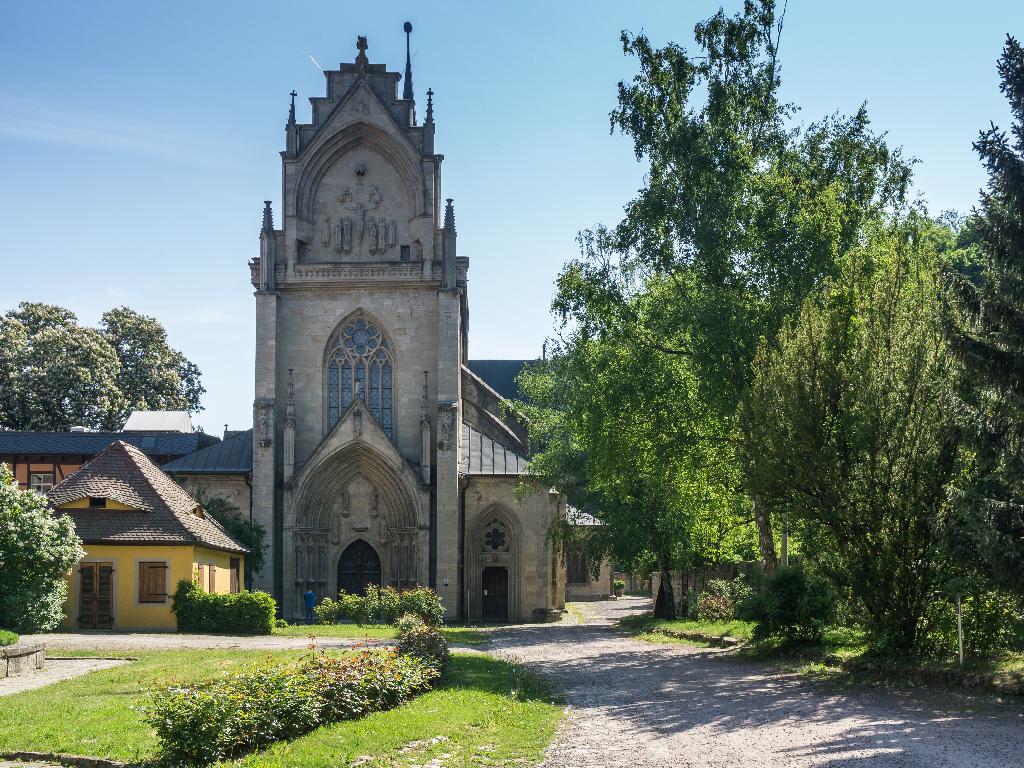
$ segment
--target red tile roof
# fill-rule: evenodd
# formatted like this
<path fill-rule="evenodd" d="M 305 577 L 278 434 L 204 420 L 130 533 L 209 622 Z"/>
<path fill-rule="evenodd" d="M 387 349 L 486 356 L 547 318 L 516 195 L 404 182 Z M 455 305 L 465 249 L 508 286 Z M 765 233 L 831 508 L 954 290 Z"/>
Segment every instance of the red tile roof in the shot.
<path fill-rule="evenodd" d="M 55 486 L 47 493 L 54 508 L 88 497 L 104 497 L 133 508 L 133 511 L 91 508 L 58 510 L 58 514 L 67 514 L 74 521 L 78 535 L 85 543 L 130 544 L 195 544 L 225 551 L 243 553 L 249 551 L 229 536 L 223 528 L 203 511 L 198 502 L 171 479 L 139 449 L 123 441 L 116 441 L 83 467 Z"/>

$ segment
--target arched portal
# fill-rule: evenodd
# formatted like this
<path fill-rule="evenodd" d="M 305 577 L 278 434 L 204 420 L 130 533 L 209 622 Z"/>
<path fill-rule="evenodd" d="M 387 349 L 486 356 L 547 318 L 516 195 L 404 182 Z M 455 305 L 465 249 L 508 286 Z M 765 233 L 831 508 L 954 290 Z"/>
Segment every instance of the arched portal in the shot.
<path fill-rule="evenodd" d="M 357 539 L 344 549 L 338 561 L 338 575 L 337 588 L 338 592 L 344 591 L 350 594 L 365 594 L 368 585 L 382 586 L 382 571 L 381 560 L 375 549 L 363 539 Z"/>

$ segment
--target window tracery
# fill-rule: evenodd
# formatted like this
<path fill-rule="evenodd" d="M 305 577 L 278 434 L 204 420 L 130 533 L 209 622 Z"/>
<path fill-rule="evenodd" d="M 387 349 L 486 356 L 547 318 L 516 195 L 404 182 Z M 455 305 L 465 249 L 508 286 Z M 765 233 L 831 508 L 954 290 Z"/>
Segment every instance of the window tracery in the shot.
<path fill-rule="evenodd" d="M 328 420 L 331 427 L 358 396 L 363 402 L 387 434 L 393 437 L 393 353 L 388 340 L 376 326 L 364 317 L 360 316 L 344 323 L 334 338 L 331 352 L 328 357 L 327 380 Z"/>

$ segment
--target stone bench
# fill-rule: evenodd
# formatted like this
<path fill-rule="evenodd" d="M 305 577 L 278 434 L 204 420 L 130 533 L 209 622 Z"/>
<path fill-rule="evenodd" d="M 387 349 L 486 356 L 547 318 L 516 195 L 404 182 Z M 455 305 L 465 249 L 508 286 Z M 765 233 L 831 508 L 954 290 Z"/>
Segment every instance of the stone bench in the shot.
<path fill-rule="evenodd" d="M 40 643 L 19 643 L 14 645 L 0 646 L 0 678 L 11 677 L 31 673 L 44 668 L 45 662 L 45 646 Z"/>

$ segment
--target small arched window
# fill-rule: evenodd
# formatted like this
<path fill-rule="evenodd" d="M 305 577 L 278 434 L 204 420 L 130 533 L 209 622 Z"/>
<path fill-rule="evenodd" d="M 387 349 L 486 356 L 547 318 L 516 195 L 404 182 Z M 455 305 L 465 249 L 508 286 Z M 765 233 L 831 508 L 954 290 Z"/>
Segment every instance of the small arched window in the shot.
<path fill-rule="evenodd" d="M 329 425 L 334 425 L 356 396 L 363 401 L 387 434 L 393 438 L 393 357 L 389 342 L 377 327 L 363 317 L 357 317 L 344 324 L 336 335 L 327 361 L 327 393 Z"/>

